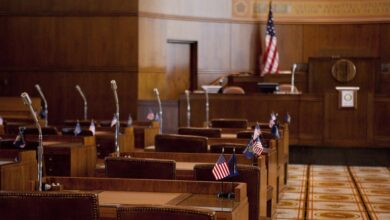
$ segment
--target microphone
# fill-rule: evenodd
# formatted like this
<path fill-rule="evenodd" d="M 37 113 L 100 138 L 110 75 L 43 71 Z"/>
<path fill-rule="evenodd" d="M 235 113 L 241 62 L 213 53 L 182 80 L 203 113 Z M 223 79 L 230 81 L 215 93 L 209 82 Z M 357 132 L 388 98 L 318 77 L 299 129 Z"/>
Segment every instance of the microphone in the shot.
<path fill-rule="evenodd" d="M 163 124 L 163 115 L 162 106 L 160 98 L 158 89 L 156 88 L 153 89 L 153 90 L 157 98 L 158 103 L 159 107 L 160 123 L 160 134 L 162 134 Z"/>
<path fill-rule="evenodd" d="M 44 103 L 44 107 L 45 119 L 45 127 L 48 127 L 48 106 L 47 101 L 42 91 L 40 86 L 38 85 L 40 84 L 35 84 L 35 87 L 38 92 Z"/>
<path fill-rule="evenodd" d="M 190 102 L 190 92 L 189 90 L 185 90 L 185 92 L 187 103 L 187 127 L 190 127 L 191 111 Z"/>
<path fill-rule="evenodd" d="M 38 168 L 37 166 L 38 172 L 38 184 L 37 189 L 38 191 L 42 191 L 42 167 L 43 155 L 42 136 L 42 130 L 35 112 L 32 106 L 32 102 L 28 94 L 29 93 L 23 92 L 21 95 L 23 101 L 25 105 L 27 105 L 35 123 L 39 133 L 38 140 L 39 140 L 39 144 L 37 149 L 38 159 Z"/>
<path fill-rule="evenodd" d="M 116 121 L 115 134 L 115 140 L 116 156 L 119 157 L 120 155 L 120 150 L 118 141 L 119 131 L 120 124 L 119 115 L 119 103 L 117 91 L 117 85 L 115 80 L 111 80 L 111 89 L 113 90 L 116 107 L 116 111 L 115 115 L 117 122 Z"/>
<path fill-rule="evenodd" d="M 293 64 L 292 70 L 291 83 L 291 93 L 293 93 L 296 91 L 294 90 L 295 84 L 294 86 L 295 82 L 295 73 L 297 66 L 297 64 Z"/>
<path fill-rule="evenodd" d="M 207 89 L 203 89 L 205 90 L 206 101 L 205 105 L 206 111 L 206 127 L 209 127 L 209 98 L 208 91 Z"/>
<path fill-rule="evenodd" d="M 79 85 L 76 85 L 75 87 L 77 91 L 78 91 L 84 102 L 84 120 L 87 120 L 88 116 L 87 118 L 87 109 L 88 109 L 86 97 L 85 96 Z"/>

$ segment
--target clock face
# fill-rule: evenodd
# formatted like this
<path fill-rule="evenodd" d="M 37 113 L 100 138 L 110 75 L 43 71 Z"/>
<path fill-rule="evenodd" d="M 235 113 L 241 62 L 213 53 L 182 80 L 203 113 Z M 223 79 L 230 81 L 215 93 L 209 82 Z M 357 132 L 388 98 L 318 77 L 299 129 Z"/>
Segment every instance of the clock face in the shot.
<path fill-rule="evenodd" d="M 345 94 L 343 98 L 344 100 L 348 102 L 352 101 L 352 95 L 350 94 Z"/>

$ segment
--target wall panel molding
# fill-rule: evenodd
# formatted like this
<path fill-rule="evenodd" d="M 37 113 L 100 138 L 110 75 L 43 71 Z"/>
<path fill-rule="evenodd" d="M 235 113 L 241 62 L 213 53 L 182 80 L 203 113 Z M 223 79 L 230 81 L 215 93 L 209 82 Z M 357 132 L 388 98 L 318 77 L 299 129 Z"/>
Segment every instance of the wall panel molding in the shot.
<path fill-rule="evenodd" d="M 272 0 L 273 6 L 274 18 L 276 23 L 352 23 L 356 22 L 360 23 L 373 22 L 390 22 L 390 2 L 387 0 L 325 0 L 303 0 L 299 1 L 293 0 Z M 267 19 L 268 9 L 268 1 L 262 0 L 232 0 L 232 17 L 238 19 L 246 19 L 259 20 L 263 21 Z"/>

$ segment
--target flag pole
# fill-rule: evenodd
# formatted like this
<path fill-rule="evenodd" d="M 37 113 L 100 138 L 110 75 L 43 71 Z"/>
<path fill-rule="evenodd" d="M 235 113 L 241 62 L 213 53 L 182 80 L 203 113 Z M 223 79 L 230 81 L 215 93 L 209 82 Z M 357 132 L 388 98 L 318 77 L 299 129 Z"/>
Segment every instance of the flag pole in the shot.
<path fill-rule="evenodd" d="M 235 176 L 236 166 L 237 166 L 237 162 L 235 157 L 235 147 L 233 147 L 233 156 L 231 157 L 235 158 L 235 160 L 233 162 L 233 177 Z M 231 191 L 232 192 L 228 193 L 228 197 L 229 199 L 233 199 L 235 198 L 235 194 L 233 188 L 233 181 L 231 181 Z"/>

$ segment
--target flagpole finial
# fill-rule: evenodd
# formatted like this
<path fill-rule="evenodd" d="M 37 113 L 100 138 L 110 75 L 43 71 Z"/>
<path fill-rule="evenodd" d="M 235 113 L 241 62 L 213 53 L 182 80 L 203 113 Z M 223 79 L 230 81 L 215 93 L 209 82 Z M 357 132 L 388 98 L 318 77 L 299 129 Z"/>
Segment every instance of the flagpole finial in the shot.
<path fill-rule="evenodd" d="M 233 153 L 235 153 L 235 147 L 233 147 Z"/>

